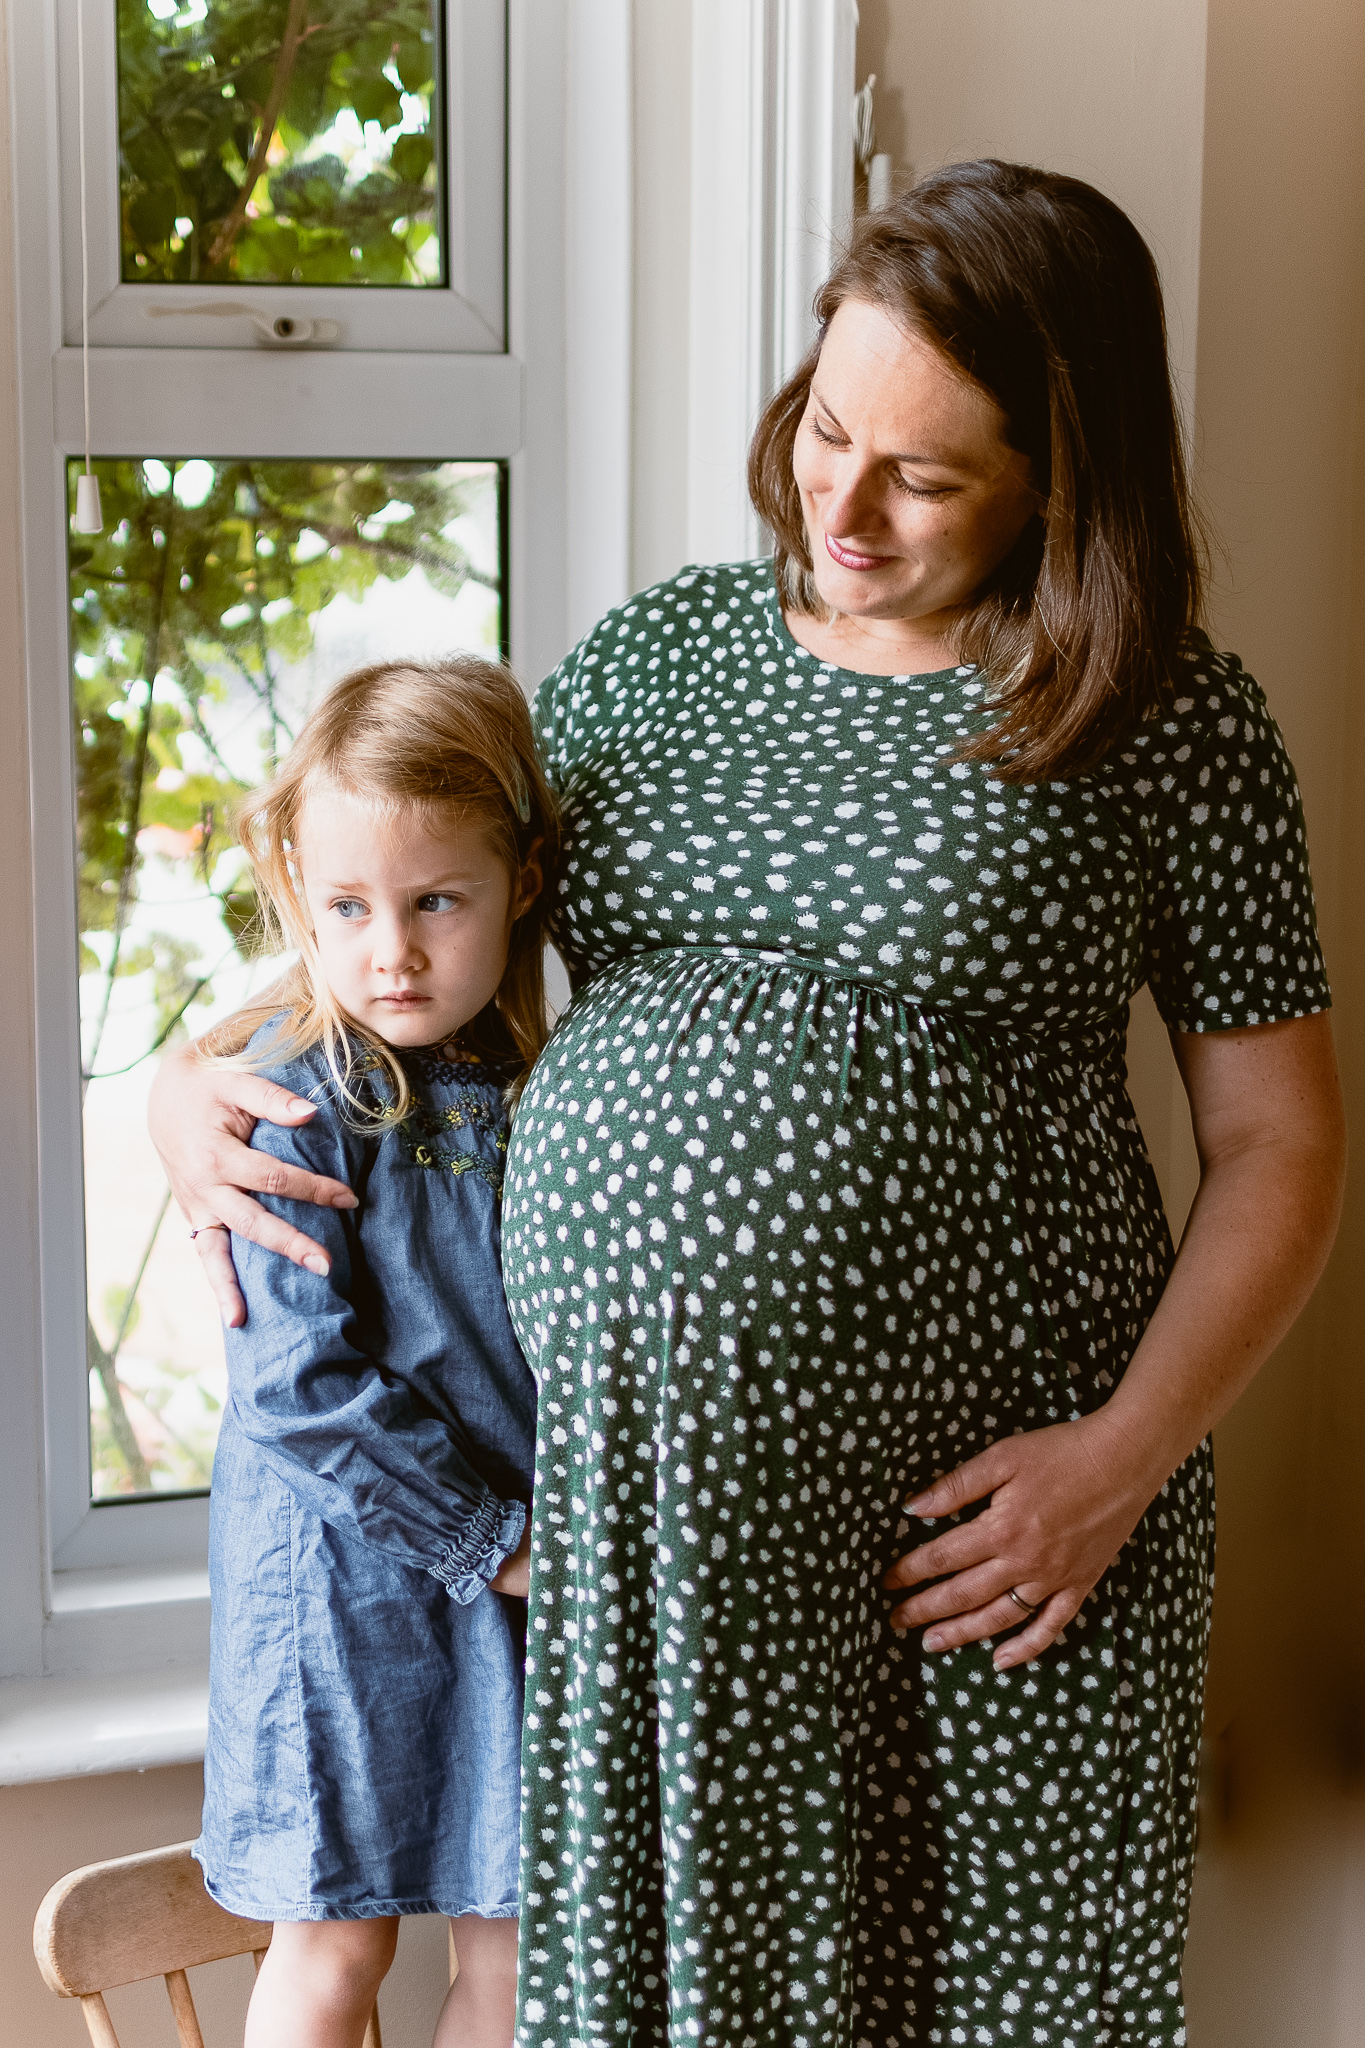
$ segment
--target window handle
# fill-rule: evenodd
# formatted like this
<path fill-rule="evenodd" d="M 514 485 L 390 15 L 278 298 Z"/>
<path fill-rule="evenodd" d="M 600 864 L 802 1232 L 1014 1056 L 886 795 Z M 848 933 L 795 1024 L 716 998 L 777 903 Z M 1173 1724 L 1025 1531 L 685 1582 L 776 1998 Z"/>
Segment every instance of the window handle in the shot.
<path fill-rule="evenodd" d="M 273 318 L 246 303 L 216 300 L 182 305 L 152 304 L 144 308 L 145 316 L 152 319 L 203 316 L 226 318 L 243 318 L 250 321 L 261 345 L 271 347 L 321 346 L 336 343 L 341 333 L 340 323 L 334 320 L 301 318 L 293 315 L 280 315 Z"/>

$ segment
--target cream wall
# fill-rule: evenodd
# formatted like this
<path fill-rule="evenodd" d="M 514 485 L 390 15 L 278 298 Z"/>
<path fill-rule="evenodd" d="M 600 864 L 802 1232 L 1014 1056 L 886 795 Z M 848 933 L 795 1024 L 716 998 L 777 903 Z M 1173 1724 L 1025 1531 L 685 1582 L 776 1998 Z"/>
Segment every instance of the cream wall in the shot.
<path fill-rule="evenodd" d="M 1193 426 L 1199 487 L 1223 541 L 1211 608 L 1216 639 L 1237 649 L 1265 686 L 1302 780 L 1348 1100 L 1365 1094 L 1358 931 L 1350 883 L 1362 873 L 1360 778 L 1365 766 L 1361 657 L 1362 301 L 1365 297 L 1365 203 L 1360 140 L 1365 93 L 1365 16 L 1354 0 L 1105 0 L 862 0 L 858 77 L 876 71 L 879 139 L 906 177 L 968 155 L 1012 155 L 1090 179 L 1128 208 L 1149 238 L 1164 274 L 1176 366 Z M 1360 2041 L 1365 1997 L 1365 1891 L 1347 1784 L 1359 1737 L 1364 1549 L 1358 1507 L 1365 1461 L 1359 1292 L 1362 1216 L 1357 1184 L 1334 1262 L 1307 1315 L 1217 1438 L 1220 1537 L 1204 1822 L 1187 1977 L 1191 2048 L 1344 2048 Z M 1187 1207 L 1195 1167 L 1181 1098 L 1153 1011 L 1144 1003 L 1131 1042 L 1135 1095 L 1176 1227 Z"/>
<path fill-rule="evenodd" d="M 78 2003 L 57 2000 L 40 1979 L 32 1957 L 31 1930 L 35 1908 L 51 1882 L 82 1864 L 192 1838 L 197 1832 L 203 1784 L 200 1769 L 188 1766 L 51 1784 L 0 1789 L 0 2048 L 89 2048 L 89 2039 Z M 385 2048 L 428 2048 L 448 1978 L 448 1940 L 444 1918 L 404 1921 L 397 1960 L 379 1999 Z M 253 1978 L 251 1958 L 239 1958 L 191 1972 L 191 1985 L 207 2048 L 238 2048 Z M 111 1992 L 107 2005 L 124 2048 L 175 2048 L 175 2032 L 163 1986 L 157 1982 Z"/>

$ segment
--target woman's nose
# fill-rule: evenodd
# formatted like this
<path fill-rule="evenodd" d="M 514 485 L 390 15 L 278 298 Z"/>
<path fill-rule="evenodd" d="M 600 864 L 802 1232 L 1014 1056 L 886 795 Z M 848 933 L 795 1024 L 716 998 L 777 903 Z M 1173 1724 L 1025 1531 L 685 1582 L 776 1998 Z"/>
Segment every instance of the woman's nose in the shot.
<path fill-rule="evenodd" d="M 875 467 L 846 457 L 846 465 L 841 463 L 822 507 L 822 519 L 825 530 L 839 540 L 863 535 L 883 523 L 882 494 Z"/>

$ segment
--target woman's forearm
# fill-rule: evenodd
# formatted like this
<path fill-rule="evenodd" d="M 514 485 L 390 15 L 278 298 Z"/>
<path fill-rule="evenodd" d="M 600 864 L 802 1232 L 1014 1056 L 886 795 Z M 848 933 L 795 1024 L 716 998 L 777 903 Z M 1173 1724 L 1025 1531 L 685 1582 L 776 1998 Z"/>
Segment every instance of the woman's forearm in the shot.
<path fill-rule="evenodd" d="M 1138 1490 L 1151 1497 L 1240 1396 L 1300 1314 L 1320 1276 L 1334 1237 L 1341 1198 L 1340 1163 L 1318 1158 L 1289 1158 L 1273 1154 L 1221 1161 L 1204 1173 L 1174 1268 L 1160 1302 L 1117 1390 L 1100 1415 L 1115 1437 Z"/>
<path fill-rule="evenodd" d="M 1343 1194 L 1346 1147 L 1334 1068 L 1297 1097 L 1275 1130 L 1234 1141 L 1216 1142 L 1203 1159 L 1199 1187 L 1169 1280 L 1118 1389 L 1101 1414 L 1127 1448 L 1133 1470 L 1154 1479 L 1154 1492 L 1232 1406 L 1301 1313 L 1321 1275 L 1336 1232 Z"/>

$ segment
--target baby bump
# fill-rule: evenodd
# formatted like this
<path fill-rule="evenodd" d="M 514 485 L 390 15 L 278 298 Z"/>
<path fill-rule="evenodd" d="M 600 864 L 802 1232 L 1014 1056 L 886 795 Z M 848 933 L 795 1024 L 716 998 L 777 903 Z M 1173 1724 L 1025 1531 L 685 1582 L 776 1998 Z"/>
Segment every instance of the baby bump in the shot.
<path fill-rule="evenodd" d="M 503 1264 L 517 1333 L 540 1379 L 585 1345 L 606 1363 L 645 1322 L 657 1327 L 655 1368 L 706 1369 L 722 1392 L 735 1370 L 756 1388 L 771 1382 L 775 1367 L 758 1356 L 779 1343 L 798 1424 L 817 1407 L 832 1430 L 847 1402 L 853 1373 L 880 1387 L 865 1443 L 890 1443 L 908 1404 L 919 1411 L 918 1450 L 934 1460 L 1105 1397 L 1150 1312 L 1169 1254 L 1158 1197 L 1122 1085 L 1117 1039 L 1049 1049 L 970 1035 L 957 1020 L 918 1015 L 885 991 L 757 960 L 671 953 L 621 963 L 581 995 L 534 1072 L 515 1123 L 507 1171 Z"/>

